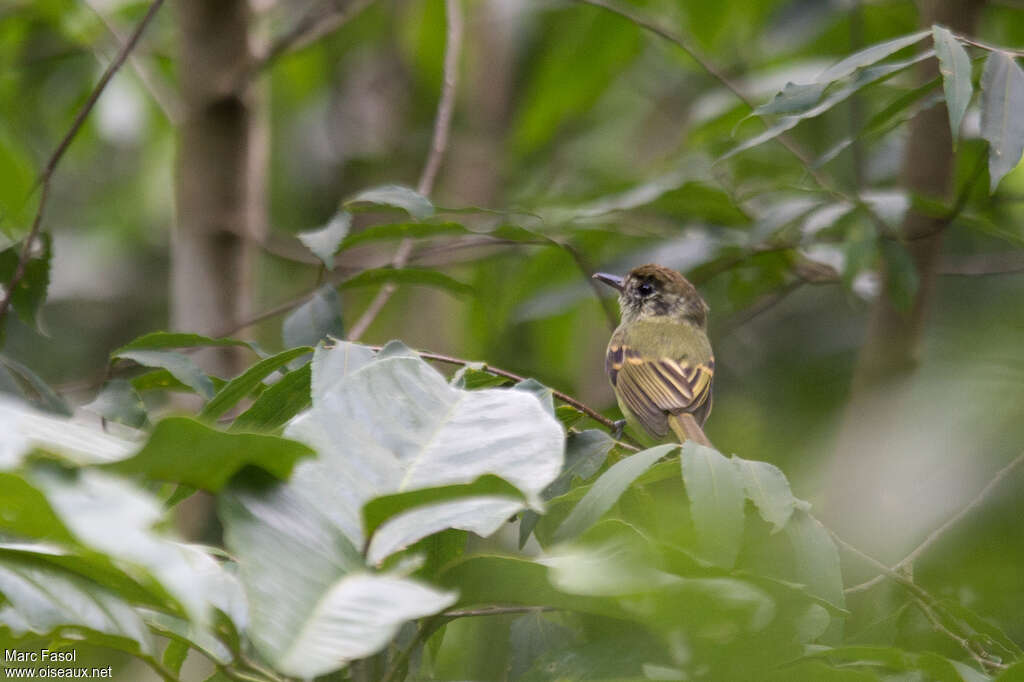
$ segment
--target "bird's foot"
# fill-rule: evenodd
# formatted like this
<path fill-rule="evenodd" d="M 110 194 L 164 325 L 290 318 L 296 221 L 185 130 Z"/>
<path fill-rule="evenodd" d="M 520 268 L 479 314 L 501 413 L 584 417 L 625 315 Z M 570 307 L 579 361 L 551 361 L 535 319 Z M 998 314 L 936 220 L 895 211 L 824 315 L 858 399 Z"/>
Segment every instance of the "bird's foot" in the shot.
<path fill-rule="evenodd" d="M 623 437 L 624 429 L 627 423 L 625 419 L 621 419 L 613 422 L 613 428 L 612 435 L 615 440 L 619 440 Z"/>

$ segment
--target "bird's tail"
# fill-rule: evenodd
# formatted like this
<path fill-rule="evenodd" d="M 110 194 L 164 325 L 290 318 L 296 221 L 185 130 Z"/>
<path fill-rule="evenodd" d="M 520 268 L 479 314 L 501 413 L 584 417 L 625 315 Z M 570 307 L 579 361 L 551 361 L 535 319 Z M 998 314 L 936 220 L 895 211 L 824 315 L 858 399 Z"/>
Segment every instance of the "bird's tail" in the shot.
<path fill-rule="evenodd" d="M 698 444 L 713 447 L 711 443 L 704 433 L 702 428 L 691 413 L 685 413 L 673 414 L 668 415 L 668 424 L 677 437 L 680 443 L 684 443 L 688 440 L 691 440 Z"/>

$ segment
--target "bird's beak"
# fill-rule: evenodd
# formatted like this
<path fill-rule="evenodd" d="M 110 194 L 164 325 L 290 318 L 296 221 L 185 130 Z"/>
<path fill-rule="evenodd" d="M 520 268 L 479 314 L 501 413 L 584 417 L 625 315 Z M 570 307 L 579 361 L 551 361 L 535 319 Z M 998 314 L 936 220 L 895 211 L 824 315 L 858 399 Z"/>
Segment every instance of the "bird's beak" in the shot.
<path fill-rule="evenodd" d="M 623 289 L 623 278 L 615 275 L 604 273 L 595 273 L 592 278 L 598 280 L 612 287 L 621 292 Z"/>

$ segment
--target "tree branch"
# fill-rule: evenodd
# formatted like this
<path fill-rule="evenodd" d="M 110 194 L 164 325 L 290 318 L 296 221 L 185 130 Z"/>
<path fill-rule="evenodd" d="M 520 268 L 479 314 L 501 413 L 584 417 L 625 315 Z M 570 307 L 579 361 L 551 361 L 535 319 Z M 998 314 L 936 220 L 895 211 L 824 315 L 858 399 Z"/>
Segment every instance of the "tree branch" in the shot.
<path fill-rule="evenodd" d="M 1024 461 L 1024 451 L 1001 469 L 997 473 L 967 505 L 961 509 L 938 528 L 931 532 L 919 545 L 893 566 L 874 578 L 854 586 L 845 589 L 845 593 L 854 593 L 864 591 L 883 581 L 887 577 L 909 567 L 941 538 L 951 528 L 984 502 L 996 487 Z"/>
<path fill-rule="evenodd" d="M 270 67 L 277 59 L 286 53 L 300 49 L 339 29 L 371 4 L 374 0 L 326 0 L 315 10 L 308 12 L 295 23 L 292 28 L 276 39 L 264 53 L 255 58 L 254 62 L 247 74 L 249 79 Z"/>
<path fill-rule="evenodd" d="M 111 79 L 123 64 L 162 5 L 165 0 L 153 0 L 148 10 L 131 35 L 108 66 L 73 121 L 72 125 L 48 160 L 36 184 L 40 189 L 40 200 L 32 226 L 24 241 L 13 276 L 0 297 L 0 323 L 2 323 L 10 307 L 12 295 L 25 276 L 34 244 L 40 232 L 46 204 L 49 194 L 51 181 L 57 166 Z"/>
<path fill-rule="evenodd" d="M 452 116 L 454 109 L 463 30 L 463 21 L 460 0 L 445 0 L 447 27 L 443 83 L 438 105 L 430 151 L 416 190 L 425 197 L 430 195 L 447 146 Z M 352 327 L 347 338 L 353 341 L 358 340 L 372 323 L 397 288 L 396 284 L 388 283 L 382 287 L 363 314 Z M 400 242 L 391 263 L 396 268 L 400 268 L 406 264 L 411 254 L 414 241 L 408 237 Z"/>

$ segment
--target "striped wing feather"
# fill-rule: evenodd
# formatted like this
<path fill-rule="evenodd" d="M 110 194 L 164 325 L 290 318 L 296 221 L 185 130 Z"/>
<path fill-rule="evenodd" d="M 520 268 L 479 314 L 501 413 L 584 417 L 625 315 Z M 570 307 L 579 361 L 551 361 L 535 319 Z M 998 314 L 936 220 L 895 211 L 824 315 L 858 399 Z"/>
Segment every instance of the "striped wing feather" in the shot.
<path fill-rule="evenodd" d="M 606 368 L 612 383 L 617 389 L 623 401 L 646 430 L 654 437 L 661 438 L 668 434 L 667 416 L 672 414 L 691 413 L 702 426 L 711 410 L 714 363 L 713 357 L 706 363 L 696 363 L 664 357 L 660 358 L 644 357 L 628 346 L 611 345 L 606 356 Z"/>

